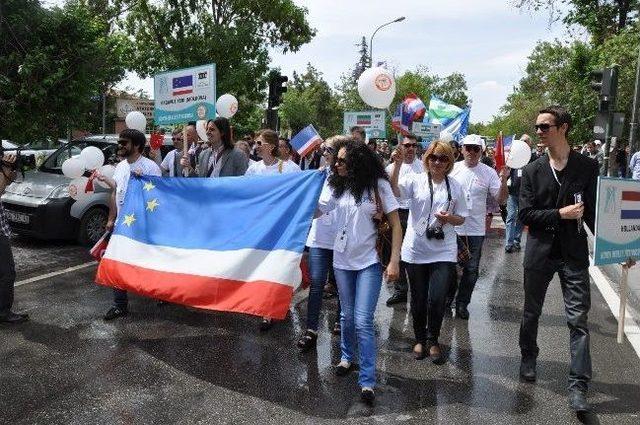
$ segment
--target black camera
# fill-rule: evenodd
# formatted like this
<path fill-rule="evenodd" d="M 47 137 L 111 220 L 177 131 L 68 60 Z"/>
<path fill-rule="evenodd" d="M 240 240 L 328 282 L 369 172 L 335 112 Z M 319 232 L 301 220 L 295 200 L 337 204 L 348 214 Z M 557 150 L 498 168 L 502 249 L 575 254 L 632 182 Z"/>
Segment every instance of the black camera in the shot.
<path fill-rule="evenodd" d="M 442 227 L 439 226 L 435 227 L 431 227 L 427 229 L 426 234 L 427 239 L 431 240 L 429 239 L 443 240 L 445 236 Z"/>
<path fill-rule="evenodd" d="M 9 162 L 4 160 L 5 150 L 0 146 L 0 162 L 3 167 L 8 167 L 13 172 L 20 173 L 24 179 L 25 169 L 29 166 L 35 166 L 35 156 L 31 155 L 22 155 L 20 149 L 14 151 L 12 150 L 8 153 L 15 153 L 16 157 L 15 162 Z"/>

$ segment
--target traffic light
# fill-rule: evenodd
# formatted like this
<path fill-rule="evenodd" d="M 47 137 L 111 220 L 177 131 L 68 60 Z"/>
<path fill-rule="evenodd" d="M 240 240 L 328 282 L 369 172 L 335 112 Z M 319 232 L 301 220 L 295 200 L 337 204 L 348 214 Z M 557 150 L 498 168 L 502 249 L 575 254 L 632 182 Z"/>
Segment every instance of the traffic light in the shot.
<path fill-rule="evenodd" d="M 278 72 L 272 72 L 269 78 L 269 86 L 268 105 L 269 109 L 275 108 L 280 105 L 282 100 L 282 96 L 287 90 L 286 84 L 288 80 L 288 77 L 282 75 Z"/>
<path fill-rule="evenodd" d="M 604 108 L 608 109 L 608 107 L 614 105 L 617 93 L 618 79 L 618 69 L 615 65 L 614 67 L 597 70 L 591 72 L 592 81 L 591 82 L 591 86 L 599 95 L 601 107 L 598 109 L 602 110 Z"/>

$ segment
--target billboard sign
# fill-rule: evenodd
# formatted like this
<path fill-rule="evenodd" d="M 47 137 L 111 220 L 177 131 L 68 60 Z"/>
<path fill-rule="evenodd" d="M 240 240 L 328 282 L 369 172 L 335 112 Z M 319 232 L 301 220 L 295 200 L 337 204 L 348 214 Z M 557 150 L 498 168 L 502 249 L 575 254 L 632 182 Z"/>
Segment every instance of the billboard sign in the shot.
<path fill-rule="evenodd" d="M 386 138 L 386 115 L 385 111 L 364 111 L 360 112 L 345 112 L 344 115 L 343 124 L 344 134 L 349 134 L 350 130 L 353 126 L 361 126 L 365 131 L 368 138 Z"/>

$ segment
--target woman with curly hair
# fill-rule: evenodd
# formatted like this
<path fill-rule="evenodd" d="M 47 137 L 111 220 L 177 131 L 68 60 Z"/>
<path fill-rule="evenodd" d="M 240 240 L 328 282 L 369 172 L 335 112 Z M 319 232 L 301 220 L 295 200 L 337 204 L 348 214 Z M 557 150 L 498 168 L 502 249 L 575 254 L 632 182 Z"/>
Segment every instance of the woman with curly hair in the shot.
<path fill-rule="evenodd" d="M 423 157 L 423 162 L 426 173 L 409 173 L 400 178 L 400 169 L 404 159 L 404 147 L 399 147 L 394 153 L 391 174 L 391 184 L 396 195 L 408 203 L 409 211 L 406 234 L 402 246 L 401 257 L 406 266 L 411 295 L 411 311 L 416 342 L 414 348 L 415 359 L 420 360 L 429 355 L 432 362 L 439 365 L 446 362 L 438 341 L 446 306 L 446 299 L 450 283 L 457 259 L 457 241 L 454 227 L 463 224 L 468 213 L 464 190 L 458 182 L 447 176 L 453 168 L 454 160 L 454 151 L 447 142 L 435 141 L 428 148 Z"/>
<path fill-rule="evenodd" d="M 383 166 L 372 151 L 364 143 L 351 140 L 338 149 L 335 161 L 335 173 L 329 177 L 330 190 L 321 195 L 318 208 L 321 213 L 334 211 L 336 223 L 336 235 L 333 246 L 333 263 L 341 304 L 341 360 L 335 368 L 337 376 L 344 376 L 354 368 L 356 341 L 358 345 L 360 366 L 359 379 L 362 400 L 371 404 L 375 397 L 374 388 L 375 384 L 376 346 L 374 326 L 374 315 L 382 283 L 382 269 L 376 248 L 377 231 L 374 219 L 382 213 L 386 214 L 392 229 L 392 255 L 385 272 L 390 280 L 396 279 L 399 273 L 400 246 L 402 241 L 402 231 L 397 210 L 398 203 L 393 193 Z"/>

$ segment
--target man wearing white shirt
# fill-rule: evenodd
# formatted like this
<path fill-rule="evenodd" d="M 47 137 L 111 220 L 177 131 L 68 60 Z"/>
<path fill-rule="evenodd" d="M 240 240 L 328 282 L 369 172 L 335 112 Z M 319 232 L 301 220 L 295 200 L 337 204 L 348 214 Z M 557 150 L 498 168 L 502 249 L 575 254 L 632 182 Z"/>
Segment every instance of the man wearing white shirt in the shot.
<path fill-rule="evenodd" d="M 416 137 L 412 135 L 406 135 L 403 139 L 399 148 L 403 150 L 404 154 L 404 160 L 400 168 L 399 180 L 409 174 L 416 173 L 424 173 L 424 168 L 423 163 L 416 155 L 418 144 Z M 399 303 L 406 303 L 408 287 L 405 267 L 405 263 L 400 261 L 400 272 L 398 280 L 394 284 L 394 292 L 390 298 L 386 301 L 387 307 Z M 404 238 L 407 227 L 407 223 L 409 212 L 409 200 L 405 199 L 397 199 L 400 206 L 398 210 Z M 384 169 L 390 177 L 395 164 L 391 163 Z M 390 247 L 385 246 L 383 250 L 383 257 L 390 255 Z M 388 261 L 385 257 L 384 262 Z"/>
<path fill-rule="evenodd" d="M 118 156 L 126 159 L 118 163 L 114 171 L 113 180 L 109 184 L 115 184 L 115 188 L 112 193 L 108 221 L 106 226 L 107 230 L 112 230 L 119 213 L 120 209 L 124 203 L 126 193 L 131 174 L 153 176 L 161 176 L 161 170 L 155 162 L 143 156 L 142 152 L 146 143 L 145 135 L 137 130 L 131 129 L 127 129 L 120 133 L 118 143 Z M 104 316 L 104 320 L 112 320 L 128 313 L 128 299 L 127 292 L 119 289 L 114 289 L 114 304 Z M 98 180 L 104 180 L 99 175 Z"/>
<path fill-rule="evenodd" d="M 175 129 L 172 134 L 172 141 L 175 149 L 167 153 L 160 166 L 162 173 L 171 177 L 181 177 L 182 175 L 183 167 L 179 160 L 182 156 L 182 150 L 184 147 L 182 129 Z"/>
<path fill-rule="evenodd" d="M 471 258 L 464 264 L 455 304 L 456 316 L 464 320 L 468 320 L 469 314 L 467 307 L 477 280 L 482 247 L 486 229 L 485 220 L 488 194 L 494 197 L 499 204 L 503 203 L 508 195 L 507 181 L 510 173 L 508 168 L 504 167 L 499 177 L 494 169 L 480 162 L 483 141 L 479 135 L 468 135 L 462 140 L 464 161 L 456 163 L 450 175 L 461 185 L 465 193 L 469 215 L 461 226 L 456 226 L 456 232 L 469 247 Z M 453 298 L 456 288 L 453 284 L 449 296 Z"/>
<path fill-rule="evenodd" d="M 631 174 L 631 178 L 636 180 L 640 180 L 640 151 L 639 151 L 632 155 L 629 165 L 630 172 Z"/>

